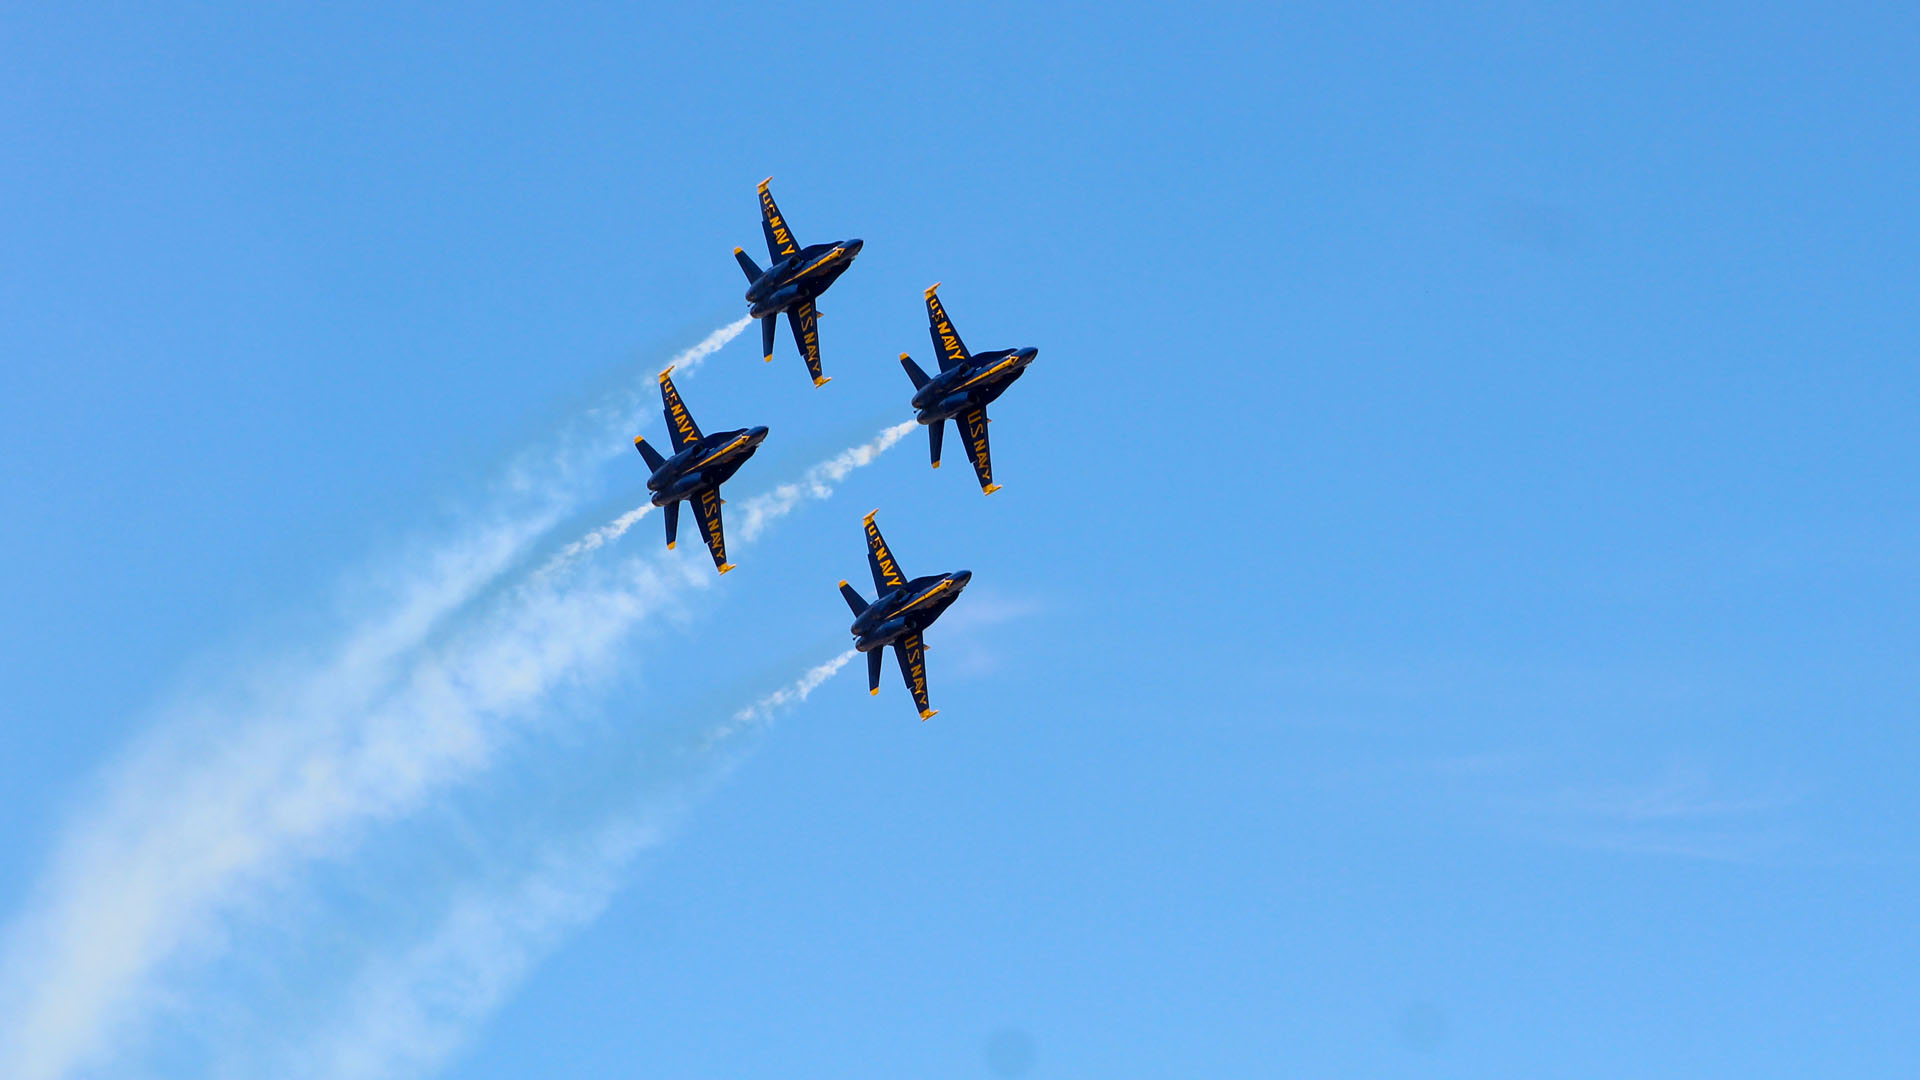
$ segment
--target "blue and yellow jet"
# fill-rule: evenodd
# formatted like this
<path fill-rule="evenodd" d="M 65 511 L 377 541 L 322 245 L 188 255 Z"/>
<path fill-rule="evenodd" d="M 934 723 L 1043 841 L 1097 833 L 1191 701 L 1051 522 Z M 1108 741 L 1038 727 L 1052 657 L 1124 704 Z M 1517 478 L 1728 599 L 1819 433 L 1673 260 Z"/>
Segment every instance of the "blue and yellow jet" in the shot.
<path fill-rule="evenodd" d="M 864 245 L 859 239 L 799 247 L 769 192 L 770 177 L 760 183 L 758 190 L 765 236 L 772 264 L 763 272 L 740 247 L 733 251 L 750 284 L 744 298 L 750 303 L 750 315 L 761 320 L 764 358 L 770 362 L 773 358 L 775 326 L 779 313 L 787 313 L 794 338 L 817 388 L 831 380 L 823 376 L 817 325 L 819 314 L 815 302 L 851 264 Z"/>
<path fill-rule="evenodd" d="M 647 484 L 653 505 L 664 508 L 667 548 L 675 548 L 680 502 L 691 501 L 718 572 L 724 574 L 735 567 L 726 561 L 719 486 L 735 474 L 743 463 L 754 454 L 769 432 L 765 425 L 703 436 L 672 383 L 670 366 L 658 375 L 665 419 L 676 452 L 665 459 L 641 437 L 635 437 L 634 444 L 652 472 Z"/>
<path fill-rule="evenodd" d="M 866 515 L 864 522 L 871 572 L 879 596 L 869 605 L 845 579 L 839 583 L 840 591 L 856 617 L 851 626 L 857 650 L 868 655 L 870 693 L 878 695 L 883 652 L 888 645 L 894 645 L 902 674 L 923 721 L 938 713 L 930 707 L 925 670 L 923 633 L 959 596 L 971 579 L 970 570 L 908 580 L 891 554 L 874 521 L 877 510 Z"/>
<path fill-rule="evenodd" d="M 918 422 L 929 427 L 932 467 L 940 467 L 944 424 L 950 418 L 957 423 L 984 495 L 1000 489 L 992 479 L 986 408 L 1023 374 L 1038 353 L 1033 347 L 969 354 L 937 297 L 938 282 L 924 293 L 933 345 L 940 357 L 941 371 L 930 379 L 905 352 L 899 357 L 916 390 L 911 404 L 918 412 Z"/>

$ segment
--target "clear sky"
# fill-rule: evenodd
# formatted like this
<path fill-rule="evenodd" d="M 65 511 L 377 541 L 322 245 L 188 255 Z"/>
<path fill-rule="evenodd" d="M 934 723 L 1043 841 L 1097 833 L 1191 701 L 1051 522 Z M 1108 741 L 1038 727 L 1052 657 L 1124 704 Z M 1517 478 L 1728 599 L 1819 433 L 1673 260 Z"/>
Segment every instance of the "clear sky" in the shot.
<path fill-rule="evenodd" d="M 1915 296 L 1920 292 L 1920 17 L 1912 5 L 640 5 L 14 6 L 0 13 L 0 714 L 0 1074 L 21 1077 L 1687 1077 L 1905 1076 L 1920 1073 L 1920 675 Z M 866 250 L 820 305 L 828 387 L 811 389 L 785 330 L 767 366 L 750 331 L 692 367 L 681 390 L 708 430 L 765 423 L 773 434 L 728 490 L 730 530 L 765 512 L 722 580 L 695 544 L 664 552 L 658 514 L 554 569 L 559 552 L 644 501 L 628 407 L 665 362 L 745 314 L 733 245 L 762 256 L 753 185 L 766 175 L 802 242 L 861 236 Z M 983 499 L 958 454 L 931 472 L 921 431 L 787 505 L 755 500 L 910 416 L 898 352 L 930 360 L 919 294 L 935 280 L 970 347 L 1038 346 L 1034 368 L 991 412 L 999 494 Z M 848 646 L 838 579 L 866 583 L 859 520 L 872 507 L 909 573 L 972 569 L 969 593 L 928 636 L 935 721 L 918 723 L 893 667 L 871 700 L 855 663 L 790 701 Z"/>

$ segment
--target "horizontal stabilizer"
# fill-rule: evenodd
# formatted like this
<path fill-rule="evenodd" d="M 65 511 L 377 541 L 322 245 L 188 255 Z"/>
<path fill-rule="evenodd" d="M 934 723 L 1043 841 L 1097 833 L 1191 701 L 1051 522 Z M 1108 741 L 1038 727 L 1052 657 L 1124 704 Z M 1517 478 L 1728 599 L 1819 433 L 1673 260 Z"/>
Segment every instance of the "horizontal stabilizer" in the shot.
<path fill-rule="evenodd" d="M 883 663 L 884 648 L 867 653 L 868 660 L 870 695 L 878 695 Z"/>
<path fill-rule="evenodd" d="M 903 367 L 915 387 L 916 391 L 922 388 L 928 383 L 929 379 L 922 369 L 912 360 L 909 354 L 903 353 L 899 355 Z"/>
<path fill-rule="evenodd" d="M 843 580 L 839 584 L 840 592 L 848 604 L 853 614 L 857 616 L 863 614 L 869 605 L 848 582 Z"/>
<path fill-rule="evenodd" d="M 740 248 L 735 248 L 734 252 L 736 259 L 750 283 L 758 280 L 762 274 L 761 270 L 750 257 Z"/>
<path fill-rule="evenodd" d="M 636 437 L 634 441 L 636 448 L 648 466 L 650 470 L 656 471 L 664 464 L 666 459 L 657 451 L 647 444 L 644 437 Z"/>
<path fill-rule="evenodd" d="M 763 359 L 769 363 L 773 358 L 774 343 L 777 325 L 777 315 L 769 315 L 761 320 L 763 347 Z"/>

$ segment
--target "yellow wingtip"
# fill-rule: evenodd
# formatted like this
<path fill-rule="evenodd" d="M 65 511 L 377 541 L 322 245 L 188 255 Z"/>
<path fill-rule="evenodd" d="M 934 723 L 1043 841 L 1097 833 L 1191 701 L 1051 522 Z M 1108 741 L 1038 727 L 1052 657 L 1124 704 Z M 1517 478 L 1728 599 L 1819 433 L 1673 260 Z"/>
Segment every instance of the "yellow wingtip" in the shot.
<path fill-rule="evenodd" d="M 745 251 L 742 247 L 737 246 L 732 250 L 736 255 L 741 254 Z"/>
<path fill-rule="evenodd" d="M 845 579 L 839 580 L 839 586 L 844 587 L 850 583 Z"/>
<path fill-rule="evenodd" d="M 773 178 L 772 176 L 768 176 L 759 183 L 758 187 L 760 191 L 765 191 Z"/>
<path fill-rule="evenodd" d="M 734 569 L 736 564 L 724 563 L 717 568 L 719 574 L 724 574 Z"/>
<path fill-rule="evenodd" d="M 660 372 L 657 377 L 661 381 L 666 381 L 674 369 L 674 365 L 670 365 Z"/>
<path fill-rule="evenodd" d="M 997 484 L 990 484 L 983 489 L 983 495 L 989 495 L 1001 489 L 1002 486 Z"/>
<path fill-rule="evenodd" d="M 823 386 L 832 380 L 831 377 L 818 377 L 814 379 L 814 386 L 817 388 Z"/>
<path fill-rule="evenodd" d="M 937 282 L 925 290 L 924 296 L 929 299 L 933 297 L 939 287 L 941 287 L 942 282 Z"/>
<path fill-rule="evenodd" d="M 932 468 L 937 469 L 941 466 L 941 462 L 937 461 L 931 462 Z"/>
<path fill-rule="evenodd" d="M 670 551 L 675 549 L 677 545 L 677 541 L 668 541 L 667 547 Z"/>
<path fill-rule="evenodd" d="M 870 523 L 877 514 L 877 508 L 865 514 L 863 521 Z"/>
<path fill-rule="evenodd" d="M 939 710 L 935 709 L 928 709 L 920 711 L 920 718 L 924 721 L 928 720 L 938 714 Z"/>
<path fill-rule="evenodd" d="M 773 354 L 766 354 L 764 357 L 764 361 L 770 363 L 773 359 Z"/>
<path fill-rule="evenodd" d="M 870 689 L 870 696 L 877 696 L 879 692 L 879 687 L 874 687 Z"/>
<path fill-rule="evenodd" d="M 645 442 L 644 436 L 636 436 L 633 441 L 636 446 L 643 445 Z"/>

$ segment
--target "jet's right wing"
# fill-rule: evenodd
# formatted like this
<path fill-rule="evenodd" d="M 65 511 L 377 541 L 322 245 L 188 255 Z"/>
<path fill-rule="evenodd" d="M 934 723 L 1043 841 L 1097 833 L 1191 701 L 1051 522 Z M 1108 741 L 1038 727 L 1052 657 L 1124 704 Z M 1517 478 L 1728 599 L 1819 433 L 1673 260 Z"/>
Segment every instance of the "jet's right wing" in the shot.
<path fill-rule="evenodd" d="M 707 488 L 691 499 L 698 518 L 701 530 L 718 572 L 724 574 L 735 567 L 727 562 L 721 515 L 722 500 L 716 488 Z"/>
<path fill-rule="evenodd" d="M 763 220 L 763 229 L 768 247 L 770 258 L 776 262 L 799 251 L 799 247 L 771 195 L 769 188 L 771 176 L 759 184 L 758 191 Z"/>
<path fill-rule="evenodd" d="M 789 320 L 795 341 L 816 387 L 821 386 L 832 380 L 822 375 L 822 365 L 817 326 L 817 312 L 814 301 L 809 299 L 794 305 L 788 312 Z"/>
<path fill-rule="evenodd" d="M 918 709 L 922 720 L 927 720 L 938 713 L 931 708 L 926 676 L 923 638 L 920 633 L 916 632 L 899 640 L 895 646 L 896 654 L 903 677 Z"/>
<path fill-rule="evenodd" d="M 700 440 L 702 435 L 680 397 L 670 377 L 671 366 L 658 375 L 665 419 L 676 452 Z"/>
<path fill-rule="evenodd" d="M 983 407 L 975 407 L 956 419 L 983 493 L 989 495 L 1000 489 L 1000 485 L 993 483 L 988 430 L 989 421 Z"/>
<path fill-rule="evenodd" d="M 951 323 L 937 294 L 940 282 L 924 291 L 933 347 L 940 358 L 940 366 L 943 371 L 959 366 L 967 361 L 970 355 Z"/>
<path fill-rule="evenodd" d="M 882 594 L 904 585 L 906 578 L 890 552 L 874 520 L 877 510 L 865 516 L 864 525 L 868 544 L 870 568 L 876 589 Z"/>

